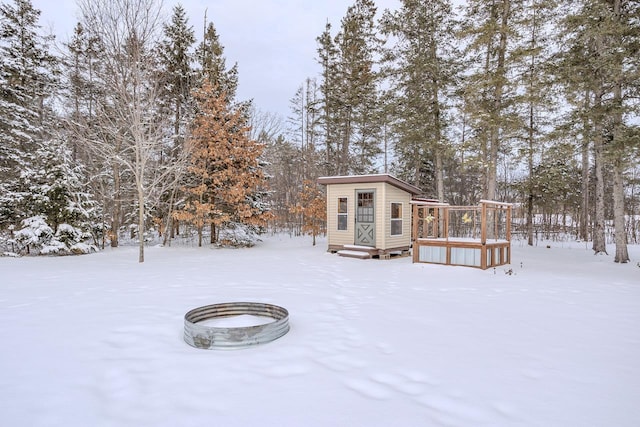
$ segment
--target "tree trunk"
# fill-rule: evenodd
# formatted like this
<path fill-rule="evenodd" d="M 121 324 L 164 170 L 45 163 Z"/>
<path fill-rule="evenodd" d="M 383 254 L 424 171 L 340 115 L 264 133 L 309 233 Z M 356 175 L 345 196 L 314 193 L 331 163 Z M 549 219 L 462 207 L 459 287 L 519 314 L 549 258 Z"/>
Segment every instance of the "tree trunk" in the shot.
<path fill-rule="evenodd" d="M 613 170 L 613 195 L 614 225 L 616 252 L 614 262 L 621 263 L 630 262 L 627 245 L 627 235 L 625 227 L 624 190 L 624 182 L 623 178 L 624 166 L 624 145 L 622 131 L 623 121 L 622 114 L 622 83 L 621 79 L 622 69 L 622 64 L 618 63 L 616 68 L 618 68 L 615 79 L 613 90 L 613 102 L 614 106 L 613 115 L 613 142 L 612 146 Z M 614 18 L 617 24 L 620 25 L 620 0 L 614 0 L 613 4 L 614 8 Z M 621 43 L 623 40 L 617 40 Z"/>
<path fill-rule="evenodd" d="M 114 189 L 114 201 L 111 225 L 111 229 L 110 244 L 111 247 L 118 247 L 119 241 L 118 235 L 120 226 L 121 197 L 121 187 L 120 168 L 118 163 L 114 163 L 113 167 Z"/>
<path fill-rule="evenodd" d="M 432 38 L 429 43 L 430 59 L 436 69 L 431 80 L 432 104 L 434 109 L 433 114 L 433 121 L 435 161 L 435 167 L 436 189 L 438 200 L 444 200 L 444 174 L 443 157 L 442 153 L 443 149 L 442 139 L 441 118 L 441 114 L 439 98 L 440 90 L 440 75 L 439 60 L 436 47 L 437 41 L 432 39 L 435 32 L 435 28 L 431 29 Z M 435 26 L 432 20 L 431 25 Z"/>
<path fill-rule="evenodd" d="M 435 156 L 436 187 L 438 200 L 444 200 L 444 183 L 443 164 L 442 155 L 440 150 L 437 146 Z"/>
<path fill-rule="evenodd" d="M 627 245 L 627 236 L 625 227 L 624 204 L 624 193 L 623 170 L 622 162 L 618 160 L 615 163 L 613 167 L 613 199 L 614 219 L 615 241 L 616 249 L 614 262 L 619 263 L 626 263 L 630 261 Z"/>
<path fill-rule="evenodd" d="M 144 224 L 145 212 L 145 206 L 144 208 L 145 200 L 144 189 L 141 182 L 139 182 L 137 188 L 138 186 L 138 205 L 139 203 L 138 212 L 138 228 L 139 250 L 139 263 L 144 263 L 144 232 L 145 228 Z"/>
<path fill-rule="evenodd" d="M 531 97 L 529 100 L 529 112 L 527 134 L 528 143 L 527 160 L 528 174 L 527 187 L 527 212 L 526 221 L 527 243 L 529 246 L 533 246 L 533 226 L 534 204 L 533 186 L 534 162 L 534 154 L 536 138 L 535 127 L 535 102 Z M 536 89 L 534 82 L 536 78 L 536 66 L 537 28 L 537 16 L 535 6 L 533 8 L 533 20 L 531 38 L 531 54 L 529 68 L 529 97 L 535 93 Z"/>
<path fill-rule="evenodd" d="M 534 242 L 533 235 L 534 196 L 533 194 L 533 171 L 534 167 L 533 162 L 534 140 L 535 137 L 534 132 L 534 107 L 532 101 L 529 106 L 528 146 L 527 159 L 528 170 L 527 201 L 526 229 L 527 233 L 527 244 L 532 247 Z M 533 63 L 534 59 L 532 58 L 531 74 L 535 68 Z M 531 81 L 533 81 L 533 75 L 530 75 Z"/>
<path fill-rule="evenodd" d="M 173 221 L 174 223 L 173 214 L 173 207 L 175 199 L 175 195 L 177 190 L 177 184 L 173 186 L 169 200 L 168 211 L 164 233 L 163 246 L 168 244 L 170 246 L 171 239 L 174 237 L 174 232 Z"/>
<path fill-rule="evenodd" d="M 582 146 L 582 197 L 581 206 L 582 214 L 580 220 L 580 238 L 584 241 L 588 241 L 589 237 L 589 160 L 589 145 L 586 134 Z"/>
<path fill-rule="evenodd" d="M 604 193 L 603 170 L 603 142 L 602 125 L 598 122 L 594 128 L 594 158 L 595 180 L 595 217 L 593 235 L 593 246 L 594 254 L 603 253 L 607 254 L 605 235 L 605 216 Z M 595 101 L 595 106 L 599 106 L 601 102 L 601 94 L 597 93 Z"/>
<path fill-rule="evenodd" d="M 489 166 L 486 198 L 492 200 L 496 199 L 498 155 L 501 141 L 501 126 L 500 122 L 502 113 L 503 103 L 506 54 L 507 50 L 508 28 L 510 12 L 510 0 L 503 0 L 503 8 L 501 18 L 499 34 L 498 59 L 494 84 L 494 94 L 493 117 L 495 121 L 491 126 L 488 168 Z"/>
<path fill-rule="evenodd" d="M 533 196 L 530 192 L 527 198 L 526 228 L 527 234 L 527 244 L 532 247 L 534 243 L 533 229 L 534 231 L 533 222 Z"/>
<path fill-rule="evenodd" d="M 350 172 L 350 152 L 351 124 L 351 108 L 347 106 L 347 113 L 346 120 L 344 124 L 345 128 L 342 142 L 340 159 L 339 174 L 344 176 Z"/>

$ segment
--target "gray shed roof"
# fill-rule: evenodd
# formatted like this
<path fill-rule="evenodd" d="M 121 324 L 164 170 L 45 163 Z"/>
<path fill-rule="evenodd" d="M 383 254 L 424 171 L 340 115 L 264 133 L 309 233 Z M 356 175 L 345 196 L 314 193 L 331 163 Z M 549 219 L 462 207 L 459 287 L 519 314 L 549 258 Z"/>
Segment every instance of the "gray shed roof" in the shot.
<path fill-rule="evenodd" d="M 390 184 L 413 195 L 423 194 L 423 192 L 420 188 L 399 179 L 389 174 L 372 174 L 368 175 L 335 176 L 322 177 L 318 178 L 318 183 L 323 185 L 334 184 L 347 184 L 370 183 L 377 183 L 381 182 Z"/>

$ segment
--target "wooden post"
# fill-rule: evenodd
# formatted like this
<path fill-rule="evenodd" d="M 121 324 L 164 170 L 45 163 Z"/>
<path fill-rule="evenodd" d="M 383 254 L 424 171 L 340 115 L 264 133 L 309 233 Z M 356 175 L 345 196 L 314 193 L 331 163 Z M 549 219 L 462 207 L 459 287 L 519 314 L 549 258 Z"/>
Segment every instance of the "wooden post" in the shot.
<path fill-rule="evenodd" d="M 486 228 L 487 224 L 486 223 L 487 219 L 486 210 L 486 203 L 481 202 L 481 263 L 481 269 L 487 269 L 487 259 L 486 238 Z"/>
<path fill-rule="evenodd" d="M 482 202 L 481 203 L 481 243 L 483 246 L 486 244 L 487 232 L 487 207 L 486 203 Z"/>
<path fill-rule="evenodd" d="M 412 205 L 412 236 L 413 240 L 412 253 L 412 262 L 414 263 L 418 262 L 419 258 L 419 246 L 418 239 L 421 237 L 418 235 L 419 225 L 419 220 L 420 222 L 419 213 L 420 207 L 417 205 Z"/>
<path fill-rule="evenodd" d="M 450 214 L 449 209 L 448 207 L 444 207 L 443 210 L 443 217 L 444 215 L 443 222 L 443 230 L 441 231 L 442 237 L 448 240 L 449 219 Z M 437 234 L 436 237 L 438 237 Z"/>
<path fill-rule="evenodd" d="M 512 216 L 511 206 L 507 206 L 507 210 L 506 227 L 506 240 L 510 242 L 511 240 L 511 214 Z"/>
<path fill-rule="evenodd" d="M 419 209 L 418 205 L 413 205 L 412 208 L 412 241 L 416 241 L 420 236 L 418 236 L 419 224 Z"/>
<path fill-rule="evenodd" d="M 493 233 L 494 239 L 496 239 L 497 240 L 499 236 L 498 231 L 498 223 L 499 225 L 498 216 L 498 212 L 500 208 L 499 206 L 494 206 L 492 209 L 493 213 L 492 215 L 494 226 L 494 235 Z"/>
<path fill-rule="evenodd" d="M 506 249 L 506 264 L 510 264 L 511 262 L 511 221 L 512 209 L 511 205 L 507 206 L 506 230 L 506 238 L 508 242 L 508 245 Z"/>

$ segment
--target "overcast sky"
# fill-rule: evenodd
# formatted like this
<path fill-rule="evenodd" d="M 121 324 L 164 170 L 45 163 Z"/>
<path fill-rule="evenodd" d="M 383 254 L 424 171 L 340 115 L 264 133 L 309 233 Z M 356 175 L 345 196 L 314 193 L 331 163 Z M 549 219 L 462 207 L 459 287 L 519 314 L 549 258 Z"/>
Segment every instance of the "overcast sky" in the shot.
<path fill-rule="evenodd" d="M 239 81 L 238 100 L 253 99 L 256 107 L 260 110 L 279 114 L 285 118 L 289 113 L 289 101 L 307 77 L 316 77 L 320 69 L 316 61 L 316 37 L 322 33 L 327 19 L 332 25 L 334 35 L 340 25 L 340 21 L 354 0 L 187 0 L 178 1 L 164 0 L 164 13 L 169 17 L 175 4 L 181 3 L 187 12 L 190 24 L 194 27 L 198 41 L 201 40 L 205 9 L 208 19 L 216 26 L 221 42 L 224 46 L 228 67 L 237 61 L 239 68 Z M 58 40 L 67 41 L 78 18 L 76 0 L 32 0 L 34 7 L 42 11 L 40 23 L 45 30 L 52 29 Z M 378 18 L 384 9 L 396 10 L 399 6 L 400 0 L 377 0 Z"/>

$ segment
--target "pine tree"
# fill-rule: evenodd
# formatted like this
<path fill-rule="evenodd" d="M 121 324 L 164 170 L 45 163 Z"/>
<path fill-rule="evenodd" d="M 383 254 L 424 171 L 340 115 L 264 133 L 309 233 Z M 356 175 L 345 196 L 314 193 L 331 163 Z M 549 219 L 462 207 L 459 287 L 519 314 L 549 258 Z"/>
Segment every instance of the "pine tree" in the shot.
<path fill-rule="evenodd" d="M 543 198 L 541 194 L 534 194 L 534 173 L 536 162 L 544 153 L 545 129 L 551 128 L 554 105 L 558 102 L 554 97 L 551 63 L 552 52 L 551 47 L 551 31 L 557 27 L 555 0 L 526 0 L 522 13 L 514 23 L 519 29 L 521 37 L 514 41 L 512 52 L 516 79 L 519 86 L 518 95 L 513 99 L 518 116 L 515 132 L 520 142 L 520 153 L 524 159 L 528 176 L 524 190 L 526 202 L 526 228 L 528 245 L 533 246 L 534 228 L 533 230 L 534 203 L 537 197 Z"/>
<path fill-rule="evenodd" d="M 611 169 L 613 173 L 613 210 L 616 241 L 616 252 L 615 261 L 623 263 L 629 260 L 626 244 L 626 232 L 624 224 L 624 191 L 623 174 L 628 164 L 633 131 L 628 131 L 633 124 L 625 122 L 630 113 L 638 108 L 631 100 L 638 91 L 639 70 L 638 63 L 638 47 L 640 43 L 638 16 L 640 12 L 640 6 L 636 2 L 617 0 L 584 0 L 566 11 L 562 26 L 562 37 L 566 41 L 561 53 L 560 70 L 570 101 L 582 95 L 583 139 L 592 144 L 593 150 L 595 188 L 595 207 L 593 239 L 593 253 L 606 253 L 605 226 L 605 170 Z"/>
<path fill-rule="evenodd" d="M 174 147 L 180 146 L 186 133 L 185 126 L 189 119 L 188 108 L 192 90 L 194 86 L 194 71 L 191 66 L 193 58 L 192 47 L 195 42 L 195 37 L 193 28 L 189 26 L 185 10 L 180 4 L 173 8 L 173 13 L 170 24 L 165 24 L 163 28 L 164 38 L 161 42 L 158 50 L 163 82 L 161 98 L 166 104 L 166 108 L 173 114 Z"/>
<path fill-rule="evenodd" d="M 214 88 L 218 91 L 218 95 L 224 93 L 226 97 L 226 102 L 230 104 L 234 102 L 236 94 L 238 81 L 238 68 L 236 63 L 231 68 L 227 69 L 226 64 L 226 59 L 224 55 L 224 47 L 221 43 L 215 27 L 212 22 L 207 23 L 205 18 L 205 29 L 202 41 L 198 47 L 196 54 L 200 67 L 198 71 L 200 83 L 208 82 Z"/>
<path fill-rule="evenodd" d="M 63 70 L 62 76 L 63 112 L 61 133 L 70 151 L 70 161 L 79 168 L 84 192 L 91 195 L 90 199 L 100 200 L 99 206 L 94 209 L 101 216 L 92 215 L 92 227 L 94 242 L 97 246 L 104 248 L 106 237 L 106 219 L 109 212 L 113 212 L 114 194 L 110 170 L 110 162 L 107 162 L 93 150 L 90 141 L 99 137 L 100 132 L 98 128 L 99 121 L 96 113 L 100 104 L 102 110 L 107 104 L 105 93 L 105 83 L 101 78 L 104 64 L 101 55 L 104 50 L 100 40 L 95 33 L 88 31 L 82 23 L 77 22 L 71 39 L 65 44 L 66 52 L 62 60 Z M 117 246 L 117 237 L 110 242 Z"/>
<path fill-rule="evenodd" d="M 338 106 L 338 94 L 339 92 L 338 81 L 337 58 L 338 52 L 333 40 L 331 32 L 331 25 L 328 21 L 324 31 L 316 40 L 318 44 L 318 61 L 321 66 L 321 79 L 320 90 L 321 94 L 320 103 L 320 115 L 319 120 L 324 132 L 324 173 L 327 175 L 332 175 L 337 173 L 339 160 L 337 155 L 338 151 L 338 132 L 337 128 Z"/>
<path fill-rule="evenodd" d="M 342 20 L 340 30 L 334 39 L 337 50 L 337 73 L 336 112 L 338 139 L 338 174 L 359 173 L 371 172 L 376 156 L 382 153 L 378 144 L 380 128 L 378 117 L 379 103 L 377 89 L 378 76 L 374 70 L 374 54 L 380 51 L 380 41 L 377 36 L 375 24 L 376 5 L 372 0 L 356 0 L 354 4 L 348 8 L 345 16 Z"/>
<path fill-rule="evenodd" d="M 445 126 L 448 100 L 447 95 L 455 82 L 457 72 L 454 60 L 456 53 L 453 47 L 453 16 L 450 1 L 403 0 L 401 9 L 393 13 L 387 11 L 381 21 L 383 32 L 396 41 L 385 49 L 386 71 L 390 81 L 390 106 L 393 124 L 392 129 L 398 140 L 396 148 L 397 158 L 404 167 L 400 174 L 415 184 L 427 189 L 427 181 L 435 181 L 436 193 L 439 200 L 444 200 L 444 159 L 447 155 L 448 145 L 445 136 Z M 433 165 L 434 177 L 424 178 L 426 160 Z"/>
<path fill-rule="evenodd" d="M 302 168 L 300 181 L 307 179 L 314 180 L 319 176 L 318 165 L 320 161 L 316 148 L 318 141 L 320 123 L 319 112 L 318 90 L 315 79 L 308 78 L 303 85 L 299 87 L 294 96 L 290 101 L 292 116 L 288 118 L 289 126 L 289 132 L 292 141 L 299 145 L 302 158 Z"/>
<path fill-rule="evenodd" d="M 161 162 L 175 162 L 183 153 L 185 140 L 187 136 L 188 126 L 193 119 L 194 109 L 191 92 L 196 85 L 196 78 L 195 71 L 192 66 L 196 55 L 191 51 L 195 40 L 193 28 L 189 26 L 185 10 L 180 4 L 173 8 L 173 14 L 170 23 L 163 26 L 164 37 L 158 49 L 162 81 L 161 85 L 160 102 L 163 108 L 162 114 L 166 114 L 172 117 L 173 127 L 173 134 L 162 155 Z M 162 205 L 159 210 L 159 216 L 166 219 L 164 242 L 166 244 L 174 235 L 174 222 L 172 218 L 172 212 L 179 184 L 183 176 L 175 176 L 176 186 L 163 196 Z M 183 173 L 184 169 L 178 168 L 176 172 Z"/>
<path fill-rule="evenodd" d="M 78 229 L 87 235 L 95 229 L 100 213 L 99 207 L 91 194 L 87 192 L 85 172 L 83 166 L 74 162 L 71 150 L 63 140 L 53 138 L 39 144 L 39 147 L 35 154 L 39 160 L 40 168 L 30 177 L 31 183 L 31 190 L 27 199 L 35 212 L 44 217 L 54 233 L 58 233 L 60 225 L 67 225 Z"/>
<path fill-rule="evenodd" d="M 483 181 L 483 198 L 492 199 L 496 198 L 499 155 L 506 147 L 508 136 L 512 133 L 511 124 L 513 118 L 510 113 L 515 89 L 508 77 L 512 67 L 509 42 L 515 38 L 517 29 L 514 24 L 514 17 L 521 13 L 521 0 L 470 0 L 466 3 L 460 35 L 466 47 L 466 62 L 469 66 L 463 90 L 465 98 L 465 106 L 469 109 L 465 113 L 469 115 L 476 145 L 482 161 L 485 174 Z"/>
<path fill-rule="evenodd" d="M 202 88 L 194 92 L 198 108 L 191 133 L 187 142 L 190 154 L 189 173 L 189 181 L 185 189 L 188 197 L 184 207 L 174 214 L 177 219 L 186 221 L 196 226 L 201 247 L 204 225 L 211 225 L 211 243 L 216 243 L 219 229 L 233 223 L 247 224 L 256 227 L 262 226 L 268 217 L 261 196 L 266 185 L 266 181 L 260 159 L 264 147 L 248 137 L 249 129 L 246 125 L 246 119 L 242 110 L 238 108 L 234 110 L 229 107 L 226 94 L 206 81 Z"/>
<path fill-rule="evenodd" d="M 630 261 L 627 245 L 627 230 L 625 224 L 625 200 L 624 173 L 632 163 L 630 156 L 633 152 L 633 146 L 639 146 L 633 134 L 640 128 L 637 123 L 631 126 L 624 121 L 629 112 L 639 112 L 638 103 L 629 100 L 635 98 L 640 91 L 640 21 L 640 4 L 636 1 L 613 0 L 607 2 L 607 9 L 610 27 L 606 28 L 606 42 L 609 47 L 607 52 L 610 56 L 611 65 L 608 78 L 612 85 L 612 96 L 608 126 L 609 142 L 606 148 L 606 154 L 613 170 L 613 201 L 614 227 L 616 251 L 614 261 L 618 263 L 626 263 Z"/>
<path fill-rule="evenodd" d="M 33 8 L 30 0 L 15 0 L 13 5 L 7 4 L 0 5 L 0 189 L 0 228 L 18 224 L 21 220 L 34 214 L 31 207 L 26 201 L 30 191 L 29 176 L 39 168 L 36 152 L 39 144 L 51 131 L 52 126 L 48 121 L 52 114 L 46 103 L 47 98 L 55 94 L 56 59 L 48 52 L 50 39 L 40 35 L 38 22 L 40 11 Z"/>

